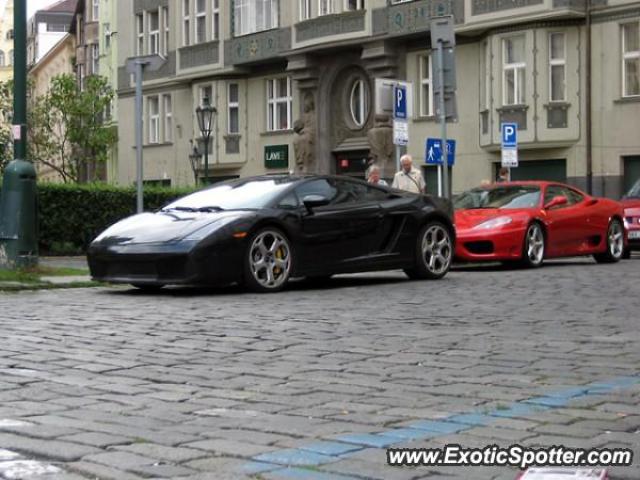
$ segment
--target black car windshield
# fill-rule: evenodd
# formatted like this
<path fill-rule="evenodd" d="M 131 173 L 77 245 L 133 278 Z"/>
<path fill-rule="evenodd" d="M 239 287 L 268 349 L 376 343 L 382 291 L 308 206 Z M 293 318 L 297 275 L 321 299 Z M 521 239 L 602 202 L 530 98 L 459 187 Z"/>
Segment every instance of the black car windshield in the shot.
<path fill-rule="evenodd" d="M 177 200 L 162 209 L 167 210 L 200 211 L 208 212 L 224 210 L 245 209 L 257 209 L 264 208 L 292 184 L 292 180 L 287 178 L 279 178 L 277 179 L 260 179 L 245 181 L 234 181 L 218 185 L 199 191 Z"/>
<path fill-rule="evenodd" d="M 640 198 L 640 180 L 638 180 L 631 188 L 627 193 L 624 198 Z"/>
<path fill-rule="evenodd" d="M 534 208 L 539 205 L 541 193 L 540 188 L 536 186 L 522 185 L 508 185 L 485 188 L 476 188 L 465 192 L 458 196 L 454 203 L 455 209 L 505 209 Z"/>

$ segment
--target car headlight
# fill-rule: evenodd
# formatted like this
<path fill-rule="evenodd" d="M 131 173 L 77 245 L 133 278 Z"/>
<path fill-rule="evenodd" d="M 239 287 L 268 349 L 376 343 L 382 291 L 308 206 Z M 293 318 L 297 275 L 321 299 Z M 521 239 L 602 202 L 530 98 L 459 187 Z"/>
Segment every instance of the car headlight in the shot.
<path fill-rule="evenodd" d="M 474 229 L 490 229 L 500 227 L 511 223 L 513 218 L 506 216 L 501 216 L 503 217 L 498 217 L 484 222 L 474 227 Z"/>
<path fill-rule="evenodd" d="M 199 241 L 205 238 L 216 230 L 217 230 L 234 221 L 240 217 L 238 216 L 228 216 L 212 222 L 190 233 L 183 238 L 183 240 L 190 241 Z"/>

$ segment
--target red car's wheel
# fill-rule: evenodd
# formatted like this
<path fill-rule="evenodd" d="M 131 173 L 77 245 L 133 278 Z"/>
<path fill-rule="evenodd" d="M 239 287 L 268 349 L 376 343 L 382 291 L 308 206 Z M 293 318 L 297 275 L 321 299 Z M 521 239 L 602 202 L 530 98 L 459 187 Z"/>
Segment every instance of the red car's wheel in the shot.
<path fill-rule="evenodd" d="M 522 257 L 522 264 L 527 267 L 532 268 L 541 267 L 544 261 L 545 249 L 545 238 L 543 230 L 539 223 L 533 223 L 528 226 L 524 239 Z"/>
<path fill-rule="evenodd" d="M 595 260 L 599 263 L 615 263 L 622 259 L 624 255 L 624 228 L 619 219 L 613 219 L 609 224 L 607 231 L 606 242 L 606 250 L 602 253 L 594 255 Z"/>

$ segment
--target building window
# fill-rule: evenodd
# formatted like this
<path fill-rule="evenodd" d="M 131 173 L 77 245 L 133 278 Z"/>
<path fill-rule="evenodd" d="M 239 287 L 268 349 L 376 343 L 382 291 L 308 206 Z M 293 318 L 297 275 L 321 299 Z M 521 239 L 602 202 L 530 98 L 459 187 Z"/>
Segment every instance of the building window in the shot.
<path fill-rule="evenodd" d="M 333 0 L 318 0 L 319 10 L 318 15 L 321 16 L 330 14 L 334 13 L 333 10 Z"/>
<path fill-rule="evenodd" d="M 525 81 L 525 73 L 526 69 L 525 56 L 525 36 L 519 36 L 503 39 L 503 105 L 521 105 L 525 103 L 526 88 Z"/>
<path fill-rule="evenodd" d="M 164 142 L 173 142 L 173 126 L 172 103 L 172 98 L 171 94 L 164 94 L 163 97 L 164 123 Z"/>
<path fill-rule="evenodd" d="M 291 82 L 289 77 L 280 77 L 282 78 L 270 79 L 267 82 L 267 127 L 268 131 L 272 131 L 287 130 L 291 128 L 292 98 L 291 95 Z"/>
<path fill-rule="evenodd" d="M 212 89 L 211 85 L 206 85 L 208 86 L 204 86 L 200 87 L 199 92 L 199 105 L 212 104 Z"/>
<path fill-rule="evenodd" d="M 640 95 L 640 22 L 636 21 L 622 25 L 623 61 L 623 73 L 622 77 L 623 83 L 623 96 L 635 96 Z"/>
<path fill-rule="evenodd" d="M 299 5 L 300 10 L 299 13 L 300 13 L 299 17 L 301 21 L 307 20 L 311 18 L 312 14 L 311 0 L 300 0 Z"/>
<path fill-rule="evenodd" d="M 351 118 L 357 127 L 361 127 L 365 125 L 369 114 L 369 95 L 368 86 L 366 80 L 362 78 L 358 78 L 353 82 L 350 93 L 350 108 Z"/>
<path fill-rule="evenodd" d="M 167 56 L 169 48 L 169 35 L 170 31 L 169 16 L 169 10 L 166 6 L 160 9 L 162 19 L 163 31 L 163 39 L 161 47 L 162 52 L 163 56 Z"/>
<path fill-rule="evenodd" d="M 191 26 L 190 17 L 190 0 L 183 0 L 182 5 L 183 27 L 183 46 L 190 46 L 190 24 Z"/>
<path fill-rule="evenodd" d="M 0 67 L 5 67 L 5 56 L 4 51 L 0 50 Z"/>
<path fill-rule="evenodd" d="M 566 100 L 566 82 L 565 78 L 566 64 L 566 58 L 565 33 L 551 33 L 549 36 L 549 60 L 550 70 L 549 74 L 550 88 L 550 101 L 557 101 L 562 102 Z"/>
<path fill-rule="evenodd" d="M 148 36 L 148 54 L 158 54 L 160 51 L 159 40 L 160 42 L 159 21 L 159 11 L 151 11 L 147 13 L 149 38 Z"/>
<path fill-rule="evenodd" d="M 207 23 L 206 16 L 206 0 L 196 0 L 195 25 L 195 30 L 194 43 L 202 43 L 206 42 L 207 37 L 206 32 L 206 27 Z"/>
<path fill-rule="evenodd" d="M 419 68 L 420 76 L 419 80 L 420 88 L 419 94 L 420 108 L 420 116 L 425 117 L 433 115 L 433 94 L 432 71 L 432 66 L 431 55 L 423 55 L 419 57 Z"/>
<path fill-rule="evenodd" d="M 234 5 L 234 36 L 244 35 L 278 27 L 278 0 L 235 0 Z"/>
<path fill-rule="evenodd" d="M 480 94 L 481 96 L 480 101 L 481 109 L 486 110 L 490 110 L 491 90 L 490 92 L 491 84 L 491 59 L 488 41 L 483 41 L 481 48 L 481 56 L 480 60 L 481 66 L 481 87 Z"/>
<path fill-rule="evenodd" d="M 143 14 L 137 14 L 136 17 L 136 55 L 139 56 L 144 55 L 144 27 Z"/>
<path fill-rule="evenodd" d="M 99 4 L 100 0 L 92 0 L 92 20 L 95 22 L 99 20 Z"/>
<path fill-rule="evenodd" d="M 151 96 L 147 99 L 149 134 L 149 144 L 155 144 L 159 143 L 160 133 L 160 123 L 159 100 L 158 96 Z"/>
<path fill-rule="evenodd" d="M 12 66 L 14 65 L 14 50 L 10 50 L 8 54 L 8 57 L 9 65 Z"/>
<path fill-rule="evenodd" d="M 220 40 L 220 29 L 219 24 L 220 26 L 219 18 L 220 20 L 219 0 L 212 0 L 212 40 Z"/>
<path fill-rule="evenodd" d="M 94 76 L 99 74 L 99 45 L 97 44 L 92 44 L 91 47 L 91 54 L 92 68 L 91 72 Z"/>
<path fill-rule="evenodd" d="M 228 83 L 228 109 L 227 130 L 229 134 L 239 134 L 239 85 L 236 83 Z"/>
<path fill-rule="evenodd" d="M 104 39 L 105 50 L 109 49 L 111 45 L 111 36 L 110 23 L 104 23 L 103 25 Z"/>
<path fill-rule="evenodd" d="M 364 9 L 364 0 L 344 0 L 344 10 L 347 11 L 351 11 L 360 10 Z"/>

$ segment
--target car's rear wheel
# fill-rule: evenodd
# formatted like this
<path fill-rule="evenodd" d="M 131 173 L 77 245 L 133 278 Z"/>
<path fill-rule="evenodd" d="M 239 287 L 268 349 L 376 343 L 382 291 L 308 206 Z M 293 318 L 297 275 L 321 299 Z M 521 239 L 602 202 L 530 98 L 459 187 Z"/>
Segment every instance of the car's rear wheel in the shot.
<path fill-rule="evenodd" d="M 444 224 L 438 221 L 433 221 L 428 223 L 421 229 L 416 242 L 416 263 L 414 268 L 406 269 L 405 272 L 411 279 L 439 279 L 445 276 L 449 270 L 452 262 L 453 254 L 453 243 L 450 231 Z"/>
<path fill-rule="evenodd" d="M 275 292 L 281 290 L 286 284 L 289 279 L 292 270 L 293 254 L 289 241 L 282 231 L 273 227 L 257 230 L 251 237 L 248 243 L 249 246 L 245 256 L 245 285 L 250 289 L 257 292 Z"/>
<path fill-rule="evenodd" d="M 602 253 L 594 255 L 595 260 L 599 263 L 614 263 L 619 261 L 624 255 L 625 248 L 624 245 L 624 228 L 621 222 L 617 219 L 613 219 L 609 224 L 607 231 L 606 244 L 606 250 Z"/>
<path fill-rule="evenodd" d="M 541 267 L 544 261 L 545 247 L 545 240 L 544 233 L 540 224 L 538 223 L 531 223 L 527 229 L 524 239 L 522 257 L 521 263 L 526 267 L 535 268 Z"/>

